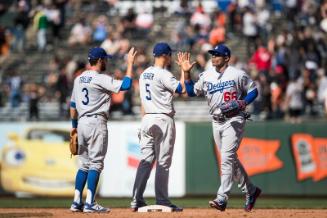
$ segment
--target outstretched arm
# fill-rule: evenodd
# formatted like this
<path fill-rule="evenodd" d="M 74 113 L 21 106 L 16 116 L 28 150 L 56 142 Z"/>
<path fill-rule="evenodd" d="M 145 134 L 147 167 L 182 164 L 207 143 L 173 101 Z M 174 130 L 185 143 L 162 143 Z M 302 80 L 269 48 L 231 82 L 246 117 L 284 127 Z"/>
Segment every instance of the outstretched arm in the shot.
<path fill-rule="evenodd" d="M 175 62 L 181 67 L 181 71 L 183 75 L 184 73 L 184 83 L 187 94 L 191 97 L 196 96 L 194 92 L 194 84 L 191 78 L 190 73 L 191 70 L 196 63 L 197 62 L 194 62 L 190 63 L 190 53 L 186 52 L 184 52 L 178 54 L 178 60 Z"/>
<path fill-rule="evenodd" d="M 123 82 L 121 86 L 120 91 L 128 90 L 130 89 L 132 85 L 133 69 L 133 65 L 137 51 L 136 51 L 133 46 L 128 53 L 127 64 L 127 68 L 126 75 L 123 79 Z"/>
<path fill-rule="evenodd" d="M 246 104 L 247 105 L 248 105 L 254 101 L 258 95 L 258 91 L 256 87 L 255 89 L 249 92 L 244 99 Z"/>

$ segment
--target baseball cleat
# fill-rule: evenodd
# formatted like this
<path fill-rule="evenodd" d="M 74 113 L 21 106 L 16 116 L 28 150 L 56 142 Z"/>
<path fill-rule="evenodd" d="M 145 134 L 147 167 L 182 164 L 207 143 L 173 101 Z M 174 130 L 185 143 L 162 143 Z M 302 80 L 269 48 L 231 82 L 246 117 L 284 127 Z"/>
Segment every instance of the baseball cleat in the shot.
<path fill-rule="evenodd" d="M 225 211 L 227 204 L 227 202 L 218 200 L 219 199 L 215 199 L 211 201 L 209 201 L 210 208 L 211 207 L 221 211 Z"/>
<path fill-rule="evenodd" d="M 131 207 L 132 212 L 137 212 L 138 210 L 138 208 L 142 207 L 147 206 L 147 204 L 143 202 L 142 203 L 136 204 L 132 204 Z"/>
<path fill-rule="evenodd" d="M 71 206 L 70 209 L 72 212 L 82 212 L 83 210 L 84 204 L 82 203 L 78 203 L 74 201 Z"/>
<path fill-rule="evenodd" d="M 173 204 L 169 205 L 170 208 L 172 208 L 172 212 L 182 212 L 183 210 L 184 209 Z"/>
<path fill-rule="evenodd" d="M 246 212 L 250 212 L 253 208 L 255 204 L 256 200 L 259 196 L 261 193 L 262 192 L 260 188 L 256 187 L 256 189 L 254 193 L 254 194 L 251 195 L 247 194 L 246 197 L 246 201 L 244 209 Z"/>
<path fill-rule="evenodd" d="M 85 213 L 106 213 L 110 212 L 110 209 L 108 208 L 106 208 L 102 206 L 95 202 L 92 204 L 85 203 L 83 211 Z"/>

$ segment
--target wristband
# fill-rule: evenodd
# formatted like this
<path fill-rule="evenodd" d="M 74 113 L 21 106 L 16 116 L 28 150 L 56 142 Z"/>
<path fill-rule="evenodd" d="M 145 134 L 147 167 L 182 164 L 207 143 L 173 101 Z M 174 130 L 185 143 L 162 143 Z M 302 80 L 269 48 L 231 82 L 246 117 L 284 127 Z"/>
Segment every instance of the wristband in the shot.
<path fill-rule="evenodd" d="M 73 128 L 77 128 L 78 124 L 78 120 L 76 119 L 72 119 L 72 126 Z"/>

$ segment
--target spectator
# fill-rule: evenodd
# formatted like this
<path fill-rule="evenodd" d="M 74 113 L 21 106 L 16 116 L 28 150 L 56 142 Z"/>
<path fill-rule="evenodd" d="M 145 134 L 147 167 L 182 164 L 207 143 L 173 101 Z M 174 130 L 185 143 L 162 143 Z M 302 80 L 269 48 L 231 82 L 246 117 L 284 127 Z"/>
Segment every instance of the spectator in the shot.
<path fill-rule="evenodd" d="M 143 37 L 147 35 L 152 27 L 154 22 L 154 18 L 152 14 L 147 11 L 149 10 L 143 10 L 143 12 L 138 14 L 135 21 L 136 26 L 139 30 Z"/>
<path fill-rule="evenodd" d="M 226 42 L 225 41 L 225 33 L 226 35 L 225 27 L 218 24 L 217 24 L 215 28 L 211 30 L 210 34 L 209 35 L 209 40 L 210 44 L 214 46 L 215 45 L 222 43 Z"/>
<path fill-rule="evenodd" d="M 109 35 L 108 30 L 108 23 L 107 19 L 104 15 L 100 15 L 100 16 L 96 18 L 94 24 L 93 41 L 97 43 L 100 43 L 104 41 L 107 37 Z"/>
<path fill-rule="evenodd" d="M 46 33 L 48 26 L 48 21 L 46 16 L 44 12 L 44 10 L 42 6 L 38 6 L 36 9 L 36 13 L 33 19 L 34 27 L 37 31 L 37 40 L 38 50 L 40 51 L 44 51 L 47 45 L 47 38 Z"/>
<path fill-rule="evenodd" d="M 8 82 L 9 84 L 9 88 L 10 92 L 9 97 L 10 104 L 12 108 L 15 108 L 19 107 L 22 97 L 22 90 L 23 82 L 21 77 L 15 72 L 13 72 L 11 77 L 10 77 Z"/>
<path fill-rule="evenodd" d="M 327 0 L 325 0 L 321 3 L 320 12 L 321 16 L 320 27 L 326 34 L 327 32 Z"/>
<path fill-rule="evenodd" d="M 133 8 L 129 8 L 127 14 L 121 19 L 124 29 L 123 35 L 126 36 L 131 36 L 136 29 L 136 25 L 135 23 L 137 15 L 134 10 Z"/>
<path fill-rule="evenodd" d="M 60 38 L 60 33 L 62 25 L 61 16 L 61 12 L 58 7 L 59 6 L 55 5 L 51 4 L 45 11 L 46 16 L 50 26 L 51 26 L 52 31 L 52 35 L 54 42 L 55 45 L 57 42 L 61 37 Z"/>
<path fill-rule="evenodd" d="M 26 8 L 26 2 L 24 1 L 19 1 L 17 11 L 17 13 L 14 19 L 14 33 L 15 37 L 14 46 L 14 50 L 21 52 L 25 49 L 25 33 L 29 23 L 28 11 L 27 13 Z"/>
<path fill-rule="evenodd" d="M 271 103 L 272 115 L 271 113 L 272 118 L 277 119 L 278 119 L 282 118 L 283 114 L 282 113 L 282 94 L 283 94 L 281 85 L 276 81 L 273 81 L 270 85 L 271 99 Z"/>
<path fill-rule="evenodd" d="M 89 25 L 87 25 L 85 19 L 81 18 L 83 19 L 79 19 L 79 21 L 75 24 L 74 25 L 70 33 L 70 35 L 68 39 L 68 44 L 71 46 L 82 45 L 86 45 L 90 43 L 91 39 L 91 33 L 92 31 Z"/>
<path fill-rule="evenodd" d="M 285 6 L 286 16 L 288 21 L 289 27 L 292 27 L 294 23 L 295 19 L 295 17 L 298 12 L 299 6 L 298 8 L 299 2 L 298 0 L 286 0 L 285 2 Z"/>
<path fill-rule="evenodd" d="M 8 36 L 8 34 L 6 29 L 0 25 L 0 57 L 3 56 L 1 57 L 6 57 L 9 53 L 9 42 L 7 34 Z"/>
<path fill-rule="evenodd" d="M 260 7 L 258 8 L 257 17 L 257 26 L 259 33 L 260 38 L 263 43 L 266 43 L 268 39 L 269 32 L 270 32 L 272 28 L 270 23 L 269 21 L 271 16 L 269 10 L 265 7 Z"/>
<path fill-rule="evenodd" d="M 316 98 L 316 86 L 314 82 L 315 81 L 311 79 L 312 75 L 312 71 L 311 71 L 307 68 L 305 68 L 302 73 L 302 79 L 301 83 L 303 84 L 303 88 L 305 91 L 303 94 L 304 101 L 306 106 L 305 111 L 308 114 L 312 116 L 316 115 L 316 111 L 314 110 L 314 106 Z"/>
<path fill-rule="evenodd" d="M 258 48 L 253 55 L 250 60 L 250 64 L 254 64 L 256 68 L 257 71 L 259 71 L 259 73 L 263 73 L 267 76 L 271 67 L 271 60 L 272 56 L 266 47 L 265 47 L 261 44 Z"/>
<path fill-rule="evenodd" d="M 188 17 L 192 14 L 191 9 L 190 9 L 188 0 L 180 0 L 180 3 L 178 7 L 176 8 L 174 13 L 178 16 L 183 17 Z"/>
<path fill-rule="evenodd" d="M 39 93 L 38 87 L 34 82 L 32 85 L 31 83 L 28 89 L 29 113 L 29 119 L 30 121 L 35 120 L 39 120 L 39 104 L 38 106 L 39 98 L 40 98 Z"/>
<path fill-rule="evenodd" d="M 322 68 L 321 68 L 317 71 L 318 73 L 318 92 L 317 90 L 318 101 L 320 105 L 324 105 L 324 103 L 326 96 L 325 96 L 327 93 L 327 78 L 325 74 L 325 70 Z"/>
<path fill-rule="evenodd" d="M 237 31 L 238 26 L 236 26 L 240 24 L 240 14 L 238 12 L 238 6 L 236 2 L 231 2 L 228 7 L 227 15 L 228 19 L 229 32 L 233 34 Z"/>
<path fill-rule="evenodd" d="M 292 78 L 287 87 L 285 103 L 288 110 L 289 117 L 289 121 L 292 123 L 300 123 L 301 121 L 301 115 L 304 105 L 304 103 L 302 99 L 303 94 L 303 85 L 300 80 L 296 78 Z"/>
<path fill-rule="evenodd" d="M 252 9 L 248 7 L 245 12 L 245 13 L 243 17 L 243 33 L 246 38 L 247 42 L 247 53 L 249 57 L 255 50 L 256 48 L 256 41 L 258 36 L 257 21 L 256 15 Z"/>
<path fill-rule="evenodd" d="M 190 21 L 190 22 L 193 26 L 198 25 L 200 26 L 200 31 L 203 33 L 208 33 L 211 24 L 211 20 L 209 15 L 205 13 L 204 9 L 201 3 L 199 3 L 195 11 L 192 15 Z"/>

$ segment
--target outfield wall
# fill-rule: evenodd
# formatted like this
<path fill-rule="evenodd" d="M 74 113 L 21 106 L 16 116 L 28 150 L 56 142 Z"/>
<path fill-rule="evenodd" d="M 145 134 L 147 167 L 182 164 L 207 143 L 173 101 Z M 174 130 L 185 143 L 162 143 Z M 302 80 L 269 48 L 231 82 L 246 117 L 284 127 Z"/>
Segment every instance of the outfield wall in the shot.
<path fill-rule="evenodd" d="M 244 137 L 252 140 L 248 146 L 252 146 L 244 152 L 243 156 L 249 154 L 252 158 L 255 151 L 259 154 L 265 153 L 271 142 L 275 143 L 278 147 L 275 152 L 266 153 L 267 160 L 274 155 L 273 159 L 260 169 L 255 169 L 251 171 L 253 175 L 251 178 L 253 182 L 262 188 L 265 194 L 274 195 L 312 195 L 327 196 L 327 156 L 327 122 L 308 122 L 301 124 L 290 124 L 282 122 L 247 122 L 246 129 Z M 206 122 L 204 123 L 190 123 L 186 124 L 186 193 L 192 195 L 212 194 L 216 193 L 220 180 L 218 174 L 217 160 L 212 132 L 211 124 Z M 306 135 L 299 135 L 300 138 L 295 138 L 303 142 L 301 136 L 305 139 L 310 136 L 315 139 L 322 140 L 315 152 L 310 144 L 300 143 L 298 146 L 306 148 L 299 153 L 294 153 L 294 144 L 291 139 L 299 133 L 306 133 Z M 304 156 L 302 160 L 305 166 L 297 166 L 302 161 L 296 162 L 295 159 L 300 155 Z M 258 141 L 252 139 L 262 139 L 261 146 L 253 146 Z M 240 193 L 235 183 L 232 193 Z M 276 166 L 275 169 L 271 169 L 272 164 Z"/>
<path fill-rule="evenodd" d="M 307 195 L 327 196 L 327 122 L 308 122 L 297 125 L 293 125 L 282 122 L 248 122 L 242 143 L 238 152 L 239 157 L 254 183 L 260 186 L 267 195 L 290 195 L 294 196 Z M 72 196 L 74 187 L 75 173 L 77 169 L 77 159 L 69 156 L 68 144 L 70 122 L 28 122 L 26 123 L 0 123 L 0 180 L 0 195 L 3 194 L 1 188 L 10 193 L 22 194 L 26 192 L 33 195 Z M 175 197 L 182 197 L 186 195 L 215 195 L 219 184 L 218 166 L 219 154 L 214 143 L 210 122 L 186 122 L 176 121 L 176 127 L 177 134 L 174 153 L 169 182 L 169 195 Z M 137 131 L 140 125 L 139 121 L 132 122 L 108 122 L 109 138 L 109 146 L 104 169 L 99 186 L 99 195 L 103 197 L 131 197 L 134 179 L 139 161 L 141 157 Z M 152 172 L 145 192 L 145 196 L 154 196 L 154 178 L 155 172 Z M 232 194 L 241 194 L 235 183 Z"/>

